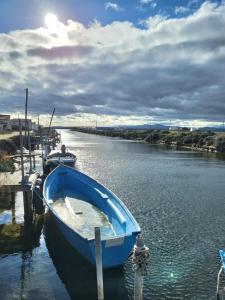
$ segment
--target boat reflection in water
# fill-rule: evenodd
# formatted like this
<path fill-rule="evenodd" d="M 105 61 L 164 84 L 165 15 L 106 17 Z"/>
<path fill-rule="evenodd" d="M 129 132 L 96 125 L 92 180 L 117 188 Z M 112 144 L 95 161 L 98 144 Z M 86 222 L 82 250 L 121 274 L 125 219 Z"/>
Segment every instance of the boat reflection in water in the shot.
<path fill-rule="evenodd" d="M 94 267 L 89 263 L 68 243 L 59 230 L 52 216 L 48 213 L 46 217 L 44 230 L 46 243 L 48 250 L 60 278 L 64 284 L 71 298 L 76 300 L 80 299 L 85 300 L 90 299 L 92 300 L 97 299 L 97 290 L 96 271 Z M 112 300 L 124 300 L 129 299 L 124 280 L 123 267 L 104 271 L 104 289 L 105 299 Z"/>

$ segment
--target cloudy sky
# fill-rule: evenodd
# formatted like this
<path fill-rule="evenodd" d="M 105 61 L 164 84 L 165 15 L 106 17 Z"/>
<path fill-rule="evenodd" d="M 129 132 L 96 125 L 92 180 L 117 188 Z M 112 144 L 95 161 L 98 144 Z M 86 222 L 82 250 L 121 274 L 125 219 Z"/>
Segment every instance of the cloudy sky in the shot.
<path fill-rule="evenodd" d="M 0 113 L 9 113 L 15 116 L 23 113 L 25 93 L 24 88 L 29 87 L 29 114 L 35 119 L 40 112 L 43 123 L 55 106 L 57 114 L 54 124 L 67 125 L 93 125 L 97 119 L 99 125 L 139 124 L 148 123 L 170 123 L 194 126 L 221 123 L 225 120 L 225 1 L 175 0 L 123 0 L 118 1 L 86 0 L 0 0 Z"/>

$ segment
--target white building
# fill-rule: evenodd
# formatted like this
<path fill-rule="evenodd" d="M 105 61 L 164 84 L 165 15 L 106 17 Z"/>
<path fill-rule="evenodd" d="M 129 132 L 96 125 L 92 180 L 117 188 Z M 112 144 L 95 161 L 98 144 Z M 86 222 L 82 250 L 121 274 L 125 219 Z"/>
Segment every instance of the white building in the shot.
<path fill-rule="evenodd" d="M 4 115 L 0 114 L 0 132 L 3 132 L 7 130 L 11 130 L 10 115 Z"/>
<path fill-rule="evenodd" d="M 14 118 L 16 119 L 11 119 L 10 121 L 12 129 L 15 130 L 19 130 L 20 128 L 20 121 L 21 123 L 23 131 L 25 128 L 25 119 L 21 119 L 17 118 L 18 119 Z M 30 130 L 32 130 L 32 123 L 31 119 L 27 119 L 27 125 L 28 125 Z"/>
<path fill-rule="evenodd" d="M 198 128 L 196 127 L 191 127 L 190 130 L 190 132 L 193 132 L 198 130 Z"/>
<path fill-rule="evenodd" d="M 31 130 L 39 131 L 38 130 L 38 124 L 37 124 L 34 122 L 32 122 L 31 125 Z"/>
<path fill-rule="evenodd" d="M 169 129 L 169 131 L 178 131 L 179 129 L 179 127 L 175 126 L 170 126 Z"/>

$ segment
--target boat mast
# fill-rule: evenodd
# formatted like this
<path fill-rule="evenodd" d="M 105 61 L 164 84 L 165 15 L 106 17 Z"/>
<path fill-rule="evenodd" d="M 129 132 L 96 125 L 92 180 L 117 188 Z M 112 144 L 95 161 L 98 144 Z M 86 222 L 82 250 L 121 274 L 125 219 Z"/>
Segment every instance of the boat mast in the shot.
<path fill-rule="evenodd" d="M 47 140 L 49 137 L 49 135 L 52 122 L 55 112 L 55 108 L 54 108 L 52 113 L 51 118 L 49 125 L 47 136 Z"/>

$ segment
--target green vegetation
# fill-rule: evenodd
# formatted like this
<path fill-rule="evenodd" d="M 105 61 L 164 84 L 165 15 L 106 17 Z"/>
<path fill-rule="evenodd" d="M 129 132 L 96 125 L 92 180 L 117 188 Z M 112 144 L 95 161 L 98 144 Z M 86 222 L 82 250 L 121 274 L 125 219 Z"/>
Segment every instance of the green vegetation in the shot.
<path fill-rule="evenodd" d="M 2 139 L 4 140 L 0 140 L 0 152 L 4 152 L 4 153 L 9 155 L 14 154 L 15 154 L 17 150 L 17 146 L 16 145 L 12 140 L 8 139 Z"/>
<path fill-rule="evenodd" d="M 204 132 L 199 130 L 192 132 L 186 129 L 174 131 L 164 130 L 122 130 L 114 128 L 115 129 L 102 129 L 104 130 L 87 129 L 81 128 L 83 129 L 75 129 L 84 132 L 113 137 L 117 137 L 125 139 L 138 140 L 154 144 L 162 144 L 180 147 L 188 147 L 193 149 L 214 152 L 225 152 L 225 132 L 220 132 L 216 133 L 211 131 Z"/>
<path fill-rule="evenodd" d="M 12 158 L 10 158 L 2 152 L 0 152 L 0 172 L 14 172 L 15 170 L 14 162 L 13 162 Z"/>
<path fill-rule="evenodd" d="M 15 170 L 13 159 L 8 156 L 14 154 L 15 154 L 17 150 L 17 146 L 16 145 L 12 140 L 8 139 L 2 139 L 4 140 L 0 140 L 0 172 L 14 172 Z"/>

